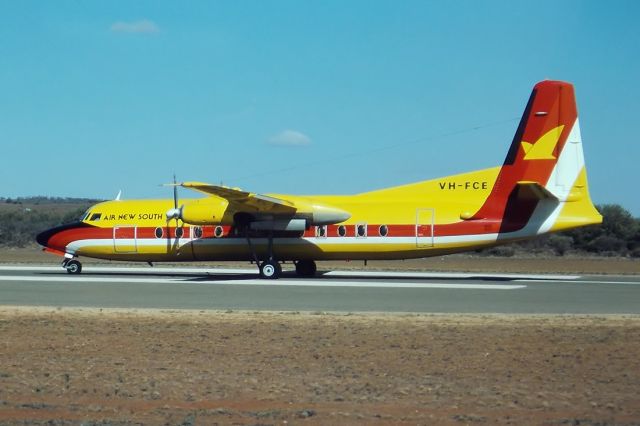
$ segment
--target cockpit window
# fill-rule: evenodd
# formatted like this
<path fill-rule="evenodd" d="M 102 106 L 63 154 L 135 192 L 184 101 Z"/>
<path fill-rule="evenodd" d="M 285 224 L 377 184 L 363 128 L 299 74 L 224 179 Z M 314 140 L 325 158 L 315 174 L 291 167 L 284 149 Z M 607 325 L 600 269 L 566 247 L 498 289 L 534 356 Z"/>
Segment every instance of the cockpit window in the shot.
<path fill-rule="evenodd" d="M 100 220 L 101 216 L 101 213 L 93 213 L 90 218 L 89 220 L 92 221 L 96 221 Z"/>
<path fill-rule="evenodd" d="M 90 214 L 90 210 L 88 210 L 81 216 L 80 221 L 84 221 L 87 220 Z"/>

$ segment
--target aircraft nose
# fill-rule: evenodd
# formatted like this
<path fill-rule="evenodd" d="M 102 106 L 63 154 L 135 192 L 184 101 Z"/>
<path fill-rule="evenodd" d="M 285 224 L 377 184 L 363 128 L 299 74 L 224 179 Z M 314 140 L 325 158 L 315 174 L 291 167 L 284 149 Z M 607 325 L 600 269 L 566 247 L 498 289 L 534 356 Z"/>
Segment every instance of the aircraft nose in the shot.
<path fill-rule="evenodd" d="M 54 234 L 53 229 L 49 229 L 49 230 L 44 231 L 37 234 L 36 239 L 37 243 L 44 247 L 47 247 L 49 239 Z"/>
<path fill-rule="evenodd" d="M 66 241 L 72 236 L 69 233 L 84 225 L 78 221 L 73 223 L 67 224 L 48 229 L 36 235 L 36 240 L 42 247 L 57 248 L 64 247 L 70 241 Z"/>

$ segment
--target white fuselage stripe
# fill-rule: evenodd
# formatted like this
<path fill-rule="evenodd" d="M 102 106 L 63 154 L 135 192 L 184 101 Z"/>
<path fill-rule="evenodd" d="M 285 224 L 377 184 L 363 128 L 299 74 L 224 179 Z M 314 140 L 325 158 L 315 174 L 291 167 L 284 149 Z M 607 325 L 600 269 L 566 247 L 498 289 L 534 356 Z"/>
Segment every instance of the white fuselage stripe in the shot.
<path fill-rule="evenodd" d="M 327 246 L 354 245 L 366 246 L 371 245 L 396 245 L 411 246 L 416 249 L 427 249 L 432 246 L 418 247 L 416 243 L 416 237 L 367 237 L 363 238 L 347 237 L 334 237 L 326 238 L 305 237 L 301 238 L 275 238 L 274 242 L 279 245 L 306 245 L 310 243 L 318 247 Z M 483 243 L 490 244 L 496 241 L 498 233 L 487 234 L 433 237 L 434 245 L 473 243 Z M 247 247 L 247 241 L 242 238 L 208 238 L 195 240 L 187 238 L 178 240 L 178 247 L 194 242 L 207 246 L 216 247 L 232 246 Z M 138 239 L 121 239 L 117 240 L 119 246 L 126 247 L 158 247 L 175 245 L 175 239 L 168 240 L 166 239 L 142 238 Z M 82 248 L 114 246 L 114 239 L 84 239 L 74 241 L 68 244 L 67 251 L 73 253 Z M 269 241 L 265 238 L 256 238 L 251 240 L 253 245 L 266 245 Z M 510 233 L 509 237 L 519 238 L 521 233 Z"/>

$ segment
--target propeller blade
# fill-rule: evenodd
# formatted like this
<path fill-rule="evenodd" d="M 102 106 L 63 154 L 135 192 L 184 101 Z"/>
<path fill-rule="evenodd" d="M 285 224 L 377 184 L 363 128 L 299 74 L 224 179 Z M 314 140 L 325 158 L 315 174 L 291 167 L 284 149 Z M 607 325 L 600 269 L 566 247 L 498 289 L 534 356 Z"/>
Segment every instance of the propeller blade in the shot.
<path fill-rule="evenodd" d="M 178 208 L 178 196 L 177 183 L 175 174 L 174 172 L 173 178 L 174 188 L 173 186 L 174 192 L 174 207 L 176 214 L 174 215 L 175 221 L 176 233 L 180 225 L 179 222 L 180 217 L 182 213 L 182 207 Z M 176 235 L 175 242 L 175 248 L 173 249 L 179 249 L 178 243 L 179 239 Z"/>
<path fill-rule="evenodd" d="M 173 179 L 173 195 L 174 205 L 174 209 L 178 210 L 178 196 L 177 187 L 176 176 L 174 172 Z"/>

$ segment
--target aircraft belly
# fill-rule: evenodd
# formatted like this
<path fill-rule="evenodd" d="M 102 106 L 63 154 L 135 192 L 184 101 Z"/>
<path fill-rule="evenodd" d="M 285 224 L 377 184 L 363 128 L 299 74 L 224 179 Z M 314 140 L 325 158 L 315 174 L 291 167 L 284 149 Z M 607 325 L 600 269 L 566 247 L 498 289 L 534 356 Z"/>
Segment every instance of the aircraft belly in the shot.
<path fill-rule="evenodd" d="M 429 256 L 428 250 L 416 249 L 415 239 L 411 239 L 394 242 L 388 237 L 384 243 L 376 242 L 373 237 L 367 241 L 356 239 L 343 239 L 339 242 L 328 239 L 321 242 L 317 241 L 313 238 L 283 238 L 274 240 L 273 245 L 274 258 L 281 260 L 299 260 L 303 259 L 324 260 L 395 259 Z M 252 260 L 253 256 L 245 239 L 231 238 L 222 240 L 213 239 L 197 240 L 193 246 L 195 260 Z M 268 243 L 266 238 L 252 240 L 252 245 L 259 259 L 265 259 L 268 255 Z"/>

